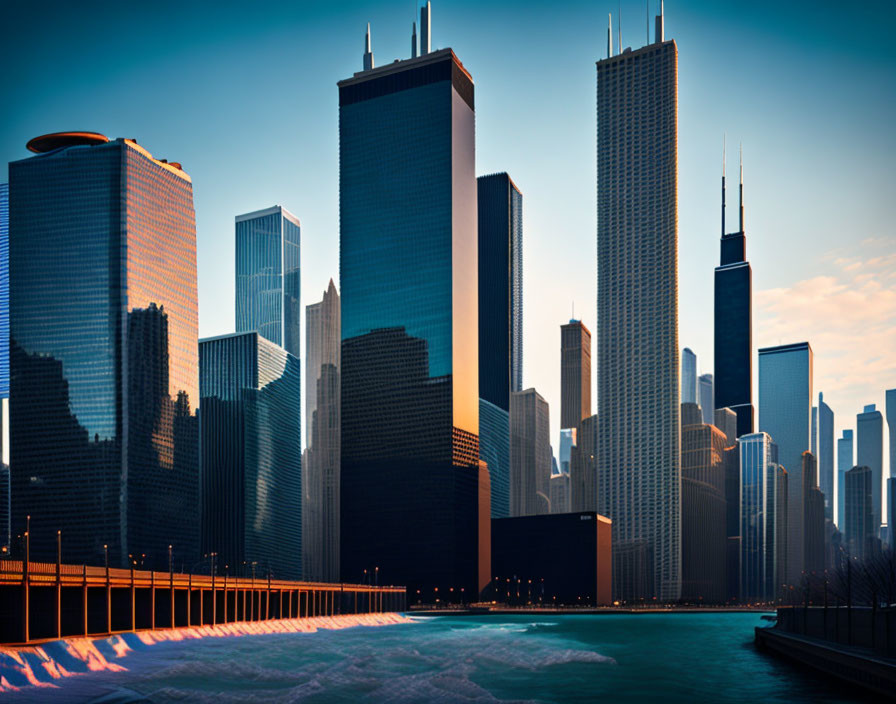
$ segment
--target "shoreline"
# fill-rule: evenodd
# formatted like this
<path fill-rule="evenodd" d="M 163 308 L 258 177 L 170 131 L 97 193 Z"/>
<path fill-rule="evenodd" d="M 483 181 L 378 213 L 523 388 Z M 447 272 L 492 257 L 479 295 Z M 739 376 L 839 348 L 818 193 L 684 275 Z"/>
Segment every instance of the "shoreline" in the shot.
<path fill-rule="evenodd" d="M 238 637 L 284 633 L 312 633 L 322 630 L 337 630 L 355 627 L 372 627 L 413 623 L 406 615 L 396 612 L 326 616 L 187 627 L 173 629 L 132 631 L 97 637 L 74 637 L 48 641 L 38 645 L 0 646 L 0 693 L 26 690 L 31 687 L 57 688 L 56 681 L 99 671 L 121 672 L 129 669 L 118 662 L 129 653 L 147 649 L 158 643 L 211 638 Z"/>
<path fill-rule="evenodd" d="M 430 608 L 410 609 L 405 612 L 408 616 L 473 616 L 542 615 L 629 615 L 652 614 L 673 614 L 677 613 L 688 614 L 704 613 L 708 614 L 737 613 L 775 614 L 775 607 L 649 607 L 639 608 L 617 607 L 579 608 L 542 608 L 471 607 L 467 608 L 455 608 L 434 609 Z"/>

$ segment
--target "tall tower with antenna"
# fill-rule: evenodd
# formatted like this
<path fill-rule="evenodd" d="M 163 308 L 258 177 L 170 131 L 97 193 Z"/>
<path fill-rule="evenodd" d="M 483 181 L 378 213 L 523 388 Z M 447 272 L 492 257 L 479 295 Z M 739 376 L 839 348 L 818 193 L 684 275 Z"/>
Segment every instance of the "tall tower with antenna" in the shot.
<path fill-rule="evenodd" d="M 725 194 L 726 186 L 725 163 L 725 147 L 723 143 L 721 238 L 720 264 L 715 270 L 714 313 L 714 400 L 715 409 L 729 407 L 737 414 L 737 436 L 752 433 L 754 429 L 754 408 L 752 402 L 752 274 L 750 263 L 746 260 L 744 220 L 743 173 L 742 149 L 739 172 L 739 230 L 732 233 L 725 233 Z"/>

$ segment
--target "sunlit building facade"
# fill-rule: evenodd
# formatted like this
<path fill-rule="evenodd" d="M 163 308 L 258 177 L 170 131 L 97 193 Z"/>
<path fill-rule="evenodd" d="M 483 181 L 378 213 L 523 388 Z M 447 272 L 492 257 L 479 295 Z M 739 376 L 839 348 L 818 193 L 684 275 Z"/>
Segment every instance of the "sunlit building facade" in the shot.
<path fill-rule="evenodd" d="M 614 598 L 628 601 L 642 598 L 674 601 L 680 597 L 681 573 L 678 291 L 678 70 L 677 46 L 673 40 L 664 41 L 660 19 L 654 44 L 609 56 L 597 62 L 597 324 L 598 472 L 608 474 L 607 491 L 600 494 L 600 513 L 613 520 Z"/>
<path fill-rule="evenodd" d="M 302 525 L 300 428 L 301 406 L 299 359 L 253 331 L 200 340 L 200 427 L 202 470 L 202 554 L 217 553 L 217 571 L 221 574 L 228 565 L 231 574 L 250 575 L 254 564 L 256 574 L 282 579 L 302 578 Z"/>
<path fill-rule="evenodd" d="M 267 339 L 282 347 L 297 358 L 301 356 L 300 337 L 300 324 L 302 313 L 300 305 L 300 223 L 297 217 L 279 205 L 235 217 L 235 262 L 236 282 L 235 328 L 237 332 L 257 331 Z"/>
<path fill-rule="evenodd" d="M 371 569 L 388 583 L 403 584 L 429 602 L 435 599 L 435 589 L 461 589 L 476 595 L 490 579 L 489 496 L 482 514 L 480 498 L 488 486 L 488 470 L 480 462 L 479 434 L 477 210 L 474 129 L 474 88 L 472 79 L 450 48 L 359 72 L 339 84 L 340 194 L 340 274 L 342 315 L 341 401 L 341 579 L 359 582 Z"/>
<path fill-rule="evenodd" d="M 28 145 L 38 156 L 10 163 L 10 298 L 17 303 L 10 309 L 11 466 L 14 532 L 23 533 L 27 514 L 31 516 L 32 560 L 55 560 L 57 530 L 61 531 L 64 562 L 102 564 L 107 548 L 110 565 L 127 566 L 130 553 L 144 566 L 168 569 L 168 545 L 177 563 L 189 566 L 199 553 L 199 468 L 198 445 L 198 319 L 195 221 L 191 180 L 178 164 L 159 160 L 134 141 L 86 133 L 68 133 L 37 138 Z"/>
<path fill-rule="evenodd" d="M 697 358 L 695 353 L 691 349 L 687 347 L 683 349 L 681 359 L 681 403 L 698 403 L 697 396 Z"/>

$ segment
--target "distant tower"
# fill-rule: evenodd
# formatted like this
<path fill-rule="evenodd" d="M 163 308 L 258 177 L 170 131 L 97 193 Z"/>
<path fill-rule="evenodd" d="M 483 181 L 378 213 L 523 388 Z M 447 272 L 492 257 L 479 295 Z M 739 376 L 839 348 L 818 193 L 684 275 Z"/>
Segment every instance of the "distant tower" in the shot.
<path fill-rule="evenodd" d="M 678 89 L 678 58 L 676 42 L 657 37 L 657 43 L 597 61 L 597 321 L 598 483 L 608 491 L 599 491 L 600 513 L 613 520 L 613 591 L 619 600 L 656 599 L 660 601 L 677 601 L 681 592 L 679 404 L 678 275 Z"/>
<path fill-rule="evenodd" d="M 712 424 L 714 421 L 714 403 L 713 399 L 714 381 L 713 374 L 703 374 L 698 377 L 698 397 L 704 424 Z"/>
<path fill-rule="evenodd" d="M 561 429 L 577 428 L 581 420 L 591 415 L 591 333 L 580 320 L 571 320 L 561 327 Z"/>
<path fill-rule="evenodd" d="M 686 347 L 682 352 L 681 367 L 681 403 L 698 403 L 697 396 L 697 359 L 696 355 L 691 349 Z"/>
<path fill-rule="evenodd" d="M 374 58 L 371 46 L 370 23 L 367 23 L 365 42 L 365 51 L 363 57 L 363 70 L 366 71 L 374 68 Z"/>
<path fill-rule="evenodd" d="M 425 55 L 431 52 L 431 2 L 427 0 L 426 6 L 421 7 L 420 14 L 421 17 L 420 22 L 421 29 L 420 44 L 420 56 Z"/>
<path fill-rule="evenodd" d="M 854 465 L 854 441 L 853 430 L 844 428 L 842 437 L 837 440 L 837 473 L 838 477 L 837 488 L 837 526 L 842 533 L 845 529 L 846 489 L 845 487 L 846 474 Z"/>
<path fill-rule="evenodd" d="M 883 417 L 874 404 L 864 406 L 863 413 L 857 415 L 856 442 L 856 465 L 868 467 L 872 474 L 872 507 L 874 535 L 877 536 L 882 522 L 882 503 L 881 499 L 883 458 Z"/>
<path fill-rule="evenodd" d="M 419 52 L 418 43 L 417 31 L 416 26 L 416 20 L 412 24 L 412 49 L 411 58 L 416 58 Z"/>
<path fill-rule="evenodd" d="M 887 498 L 886 519 L 889 529 L 889 540 L 891 549 L 896 548 L 896 389 L 886 390 L 886 405 L 885 410 L 889 436 L 889 475 L 887 481 Z"/>
<path fill-rule="evenodd" d="M 817 409 L 817 441 L 818 481 L 819 488 L 824 495 L 824 510 L 825 518 L 833 521 L 834 493 L 834 413 L 830 407 L 823 399 L 823 393 L 819 393 Z"/>
<path fill-rule="evenodd" d="M 534 388 L 519 392 L 514 392 L 511 396 L 510 420 L 511 428 L 510 517 L 514 517 L 550 513 L 550 481 L 552 462 L 550 439 L 549 405 Z"/>
<path fill-rule="evenodd" d="M 754 432 L 754 411 L 752 403 L 752 269 L 746 258 L 745 246 L 742 160 L 740 170 L 739 231 L 729 234 L 725 233 L 725 165 L 723 156 L 722 181 L 722 214 L 720 266 L 715 269 L 714 318 L 714 404 L 716 408 L 730 407 L 738 415 L 738 436 Z"/>

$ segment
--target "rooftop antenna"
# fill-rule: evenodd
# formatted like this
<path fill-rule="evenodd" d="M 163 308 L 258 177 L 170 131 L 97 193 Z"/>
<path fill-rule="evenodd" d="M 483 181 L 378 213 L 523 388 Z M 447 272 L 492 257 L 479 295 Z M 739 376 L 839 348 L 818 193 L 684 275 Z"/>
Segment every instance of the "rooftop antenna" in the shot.
<path fill-rule="evenodd" d="M 660 15 L 657 16 L 655 22 L 655 43 L 662 43 L 664 40 L 664 9 L 663 0 L 660 0 Z"/>
<path fill-rule="evenodd" d="M 611 12 L 608 16 L 608 24 L 607 47 L 607 58 L 613 57 L 613 44 L 612 21 L 612 17 Z"/>
<path fill-rule="evenodd" d="M 431 52 L 431 2 L 427 0 L 426 5 L 420 9 L 421 16 L 420 54 L 421 56 Z"/>
<path fill-rule="evenodd" d="M 416 58 L 418 55 L 418 46 L 416 24 L 416 20 L 412 24 L 412 51 L 411 58 Z"/>
<path fill-rule="evenodd" d="M 723 137 L 723 149 L 722 172 L 722 193 L 721 216 L 721 233 L 723 237 L 726 233 L 725 225 L 726 203 L 726 176 L 725 172 L 726 168 L 726 133 Z"/>
<path fill-rule="evenodd" d="M 618 33 L 618 52 L 622 54 L 622 48 L 623 48 L 621 36 L 621 0 L 619 2 L 619 10 L 617 27 Z"/>
<path fill-rule="evenodd" d="M 744 212 L 743 189 L 743 170 L 742 147 L 742 142 L 740 145 L 740 168 L 739 191 L 739 218 L 740 232 L 744 233 Z"/>
<path fill-rule="evenodd" d="M 370 24 L 368 21 L 365 40 L 365 52 L 363 58 L 363 70 L 371 70 L 374 66 L 374 59 L 371 47 Z"/>

